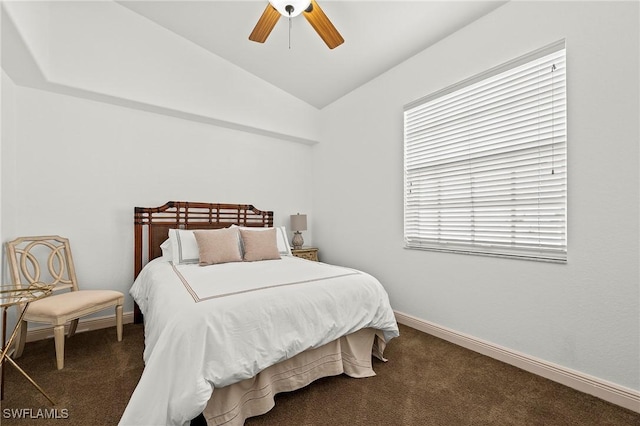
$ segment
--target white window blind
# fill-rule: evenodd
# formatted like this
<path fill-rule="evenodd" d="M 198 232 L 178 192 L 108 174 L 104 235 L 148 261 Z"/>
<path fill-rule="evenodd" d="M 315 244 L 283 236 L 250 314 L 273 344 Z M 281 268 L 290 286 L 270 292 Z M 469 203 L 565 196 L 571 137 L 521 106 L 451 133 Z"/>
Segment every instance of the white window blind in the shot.
<path fill-rule="evenodd" d="M 561 41 L 407 105 L 404 114 L 404 165 L 405 185 L 404 230 L 406 247 L 564 262 L 567 256 L 567 201 L 565 45 Z"/>

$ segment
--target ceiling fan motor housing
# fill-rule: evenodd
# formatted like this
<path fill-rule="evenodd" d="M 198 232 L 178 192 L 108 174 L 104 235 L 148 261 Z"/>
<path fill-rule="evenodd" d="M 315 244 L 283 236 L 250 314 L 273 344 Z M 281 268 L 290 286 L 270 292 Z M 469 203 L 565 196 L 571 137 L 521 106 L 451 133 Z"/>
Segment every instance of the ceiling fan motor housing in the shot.
<path fill-rule="evenodd" d="M 269 0 L 269 3 L 282 15 L 288 17 L 293 17 L 297 16 L 312 5 L 310 0 Z"/>

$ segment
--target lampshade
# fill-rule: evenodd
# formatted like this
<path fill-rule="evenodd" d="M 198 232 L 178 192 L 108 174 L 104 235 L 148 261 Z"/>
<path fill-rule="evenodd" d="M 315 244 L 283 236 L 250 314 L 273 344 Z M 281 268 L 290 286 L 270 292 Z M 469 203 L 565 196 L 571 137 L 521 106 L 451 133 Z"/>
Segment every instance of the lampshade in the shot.
<path fill-rule="evenodd" d="M 307 230 L 307 218 L 306 214 L 295 214 L 297 215 L 292 215 L 290 216 L 290 220 L 291 230 L 294 231 L 303 231 Z"/>
<path fill-rule="evenodd" d="M 281 14 L 286 17 L 294 17 L 298 15 L 308 8 L 310 4 L 310 0 L 269 0 L 269 3 Z M 293 7 L 293 10 L 290 15 L 286 8 L 289 5 Z"/>

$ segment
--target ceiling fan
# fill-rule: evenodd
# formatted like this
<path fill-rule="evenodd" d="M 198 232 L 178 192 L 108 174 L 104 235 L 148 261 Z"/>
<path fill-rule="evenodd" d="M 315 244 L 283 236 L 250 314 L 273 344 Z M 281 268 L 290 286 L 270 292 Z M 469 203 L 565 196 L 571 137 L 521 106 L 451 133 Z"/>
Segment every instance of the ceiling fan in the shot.
<path fill-rule="evenodd" d="M 345 41 L 315 0 L 270 0 L 249 37 L 250 40 L 261 43 L 264 43 L 280 17 L 280 15 L 290 18 L 297 16 L 302 13 L 307 20 L 331 50 Z"/>

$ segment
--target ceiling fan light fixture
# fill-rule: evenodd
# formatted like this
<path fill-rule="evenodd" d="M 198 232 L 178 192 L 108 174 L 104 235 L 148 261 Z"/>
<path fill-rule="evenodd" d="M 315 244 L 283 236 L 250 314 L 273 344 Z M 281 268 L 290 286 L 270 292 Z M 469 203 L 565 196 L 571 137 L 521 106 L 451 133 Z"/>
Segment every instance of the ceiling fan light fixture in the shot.
<path fill-rule="evenodd" d="M 310 0 L 269 0 L 269 3 L 282 15 L 286 17 L 295 17 L 301 13 L 310 6 L 311 2 Z M 291 11 L 291 6 L 293 8 Z M 291 12 L 289 14 L 289 9 Z"/>

